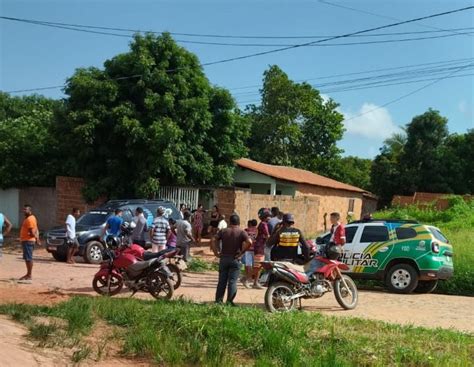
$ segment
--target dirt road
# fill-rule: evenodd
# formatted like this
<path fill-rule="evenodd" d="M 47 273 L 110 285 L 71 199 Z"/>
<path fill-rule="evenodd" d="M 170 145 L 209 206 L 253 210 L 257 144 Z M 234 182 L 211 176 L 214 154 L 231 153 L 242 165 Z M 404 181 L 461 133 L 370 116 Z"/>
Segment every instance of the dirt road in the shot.
<path fill-rule="evenodd" d="M 376 291 L 360 291 L 359 304 L 355 310 L 345 311 L 340 308 L 333 295 L 329 294 L 318 300 L 303 300 L 303 310 L 343 317 L 358 317 L 402 324 L 412 324 L 416 326 L 449 328 L 474 333 L 474 298 L 469 297 L 438 295 L 431 294 L 425 295 L 399 295 Z M 49 304 L 64 300 L 73 295 L 95 295 L 91 287 L 91 280 L 98 266 L 81 263 L 70 265 L 54 261 L 50 255 L 44 251 L 35 251 L 34 279 L 32 284 L 19 284 L 15 281 L 26 272 L 20 253 L 4 253 L 0 263 L 0 303 L 16 302 L 21 303 Z M 176 296 L 183 296 L 198 302 L 213 302 L 217 276 L 216 272 L 207 273 L 185 273 L 182 286 L 175 292 Z M 239 305 L 263 307 L 263 298 L 265 290 L 249 290 L 240 286 L 236 300 Z M 138 296 L 146 298 L 150 296 L 143 294 Z M 128 293 L 124 292 L 122 296 L 127 297 Z"/>

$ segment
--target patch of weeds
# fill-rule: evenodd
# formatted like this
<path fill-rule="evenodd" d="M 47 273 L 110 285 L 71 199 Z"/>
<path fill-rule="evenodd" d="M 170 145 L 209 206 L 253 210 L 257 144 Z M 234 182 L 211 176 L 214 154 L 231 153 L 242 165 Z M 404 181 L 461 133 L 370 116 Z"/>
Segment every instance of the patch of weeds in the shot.
<path fill-rule="evenodd" d="M 61 338 L 57 338 L 60 340 L 54 341 L 55 336 L 59 337 L 59 332 L 60 330 L 57 324 L 32 323 L 29 327 L 29 336 L 35 340 L 38 341 L 40 346 L 50 345 L 54 343 L 60 342 Z"/>
<path fill-rule="evenodd" d="M 215 270 L 215 266 L 214 269 L 212 263 L 207 262 L 197 257 L 193 257 L 188 263 L 187 265 L 187 269 L 185 270 L 192 272 L 203 272 L 211 270 Z"/>
<path fill-rule="evenodd" d="M 81 346 L 80 349 L 79 349 L 75 351 L 74 352 L 71 358 L 72 362 L 77 363 L 84 360 L 88 358 L 92 351 L 90 347 L 88 346 Z"/>

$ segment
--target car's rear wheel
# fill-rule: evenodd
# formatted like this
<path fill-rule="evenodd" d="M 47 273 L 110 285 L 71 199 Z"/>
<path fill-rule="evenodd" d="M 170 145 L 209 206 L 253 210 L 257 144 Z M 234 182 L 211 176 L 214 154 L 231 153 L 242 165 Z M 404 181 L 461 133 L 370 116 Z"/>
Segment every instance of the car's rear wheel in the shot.
<path fill-rule="evenodd" d="M 419 280 L 418 285 L 415 289 L 414 292 L 419 293 L 429 293 L 433 292 L 436 288 L 438 284 L 438 280 L 431 280 L 427 281 L 420 281 Z"/>
<path fill-rule="evenodd" d="M 102 262 L 102 254 L 103 246 L 101 242 L 97 241 L 91 241 L 87 243 L 87 244 L 84 251 L 84 261 L 87 263 L 94 264 L 98 264 Z"/>
<path fill-rule="evenodd" d="M 67 247 L 64 245 L 62 245 L 57 247 L 56 251 L 51 252 L 52 255 L 55 260 L 61 262 L 65 262 L 67 258 Z"/>
<path fill-rule="evenodd" d="M 417 287 L 418 283 L 418 276 L 417 272 L 414 267 L 408 264 L 401 263 L 395 265 L 390 268 L 387 274 L 385 283 L 387 287 L 391 292 L 398 293 L 411 293 Z"/>

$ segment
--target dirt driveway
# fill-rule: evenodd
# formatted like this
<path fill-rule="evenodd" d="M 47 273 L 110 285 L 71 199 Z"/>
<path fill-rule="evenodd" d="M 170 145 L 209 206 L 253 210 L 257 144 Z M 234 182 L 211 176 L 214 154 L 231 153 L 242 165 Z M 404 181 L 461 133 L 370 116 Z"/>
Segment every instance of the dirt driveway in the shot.
<path fill-rule="evenodd" d="M 328 294 L 318 300 L 303 300 L 303 310 L 343 317 L 358 317 L 402 324 L 412 324 L 416 326 L 449 328 L 474 333 L 474 298 L 469 297 L 438 295 L 431 294 L 425 295 L 399 295 L 378 291 L 360 291 L 359 304 L 355 310 L 345 311 L 340 308 L 333 295 Z M 34 279 L 33 284 L 18 284 L 16 280 L 26 272 L 20 253 L 4 253 L 0 261 L 0 303 L 16 302 L 21 303 L 49 304 L 64 300 L 73 295 L 95 295 L 91 286 L 91 281 L 98 266 L 81 263 L 70 265 L 54 261 L 51 256 L 43 250 L 35 252 L 35 262 L 33 271 Z M 198 302 L 213 302 L 217 276 L 216 272 L 207 273 L 184 273 L 182 286 L 175 292 L 176 296 L 183 296 Z M 263 298 L 265 290 L 249 290 L 240 286 L 236 300 L 239 305 L 263 307 Z M 139 297 L 150 297 L 142 293 Z M 124 292 L 122 296 L 127 297 L 128 293 Z"/>

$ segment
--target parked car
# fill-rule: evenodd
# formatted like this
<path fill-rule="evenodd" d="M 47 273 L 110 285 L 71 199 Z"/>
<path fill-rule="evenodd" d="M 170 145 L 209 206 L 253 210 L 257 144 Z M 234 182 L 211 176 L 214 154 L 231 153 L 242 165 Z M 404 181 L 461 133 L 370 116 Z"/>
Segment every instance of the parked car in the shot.
<path fill-rule="evenodd" d="M 143 207 L 148 226 L 151 226 L 158 207 L 163 206 L 166 210 L 167 217 L 177 220 L 181 218 L 178 210 L 172 202 L 164 200 L 112 200 L 99 207 L 84 214 L 77 220 L 76 227 L 76 233 L 79 244 L 79 255 L 84 257 L 84 262 L 95 264 L 102 262 L 102 250 L 103 248 L 101 236 L 108 218 L 113 215 L 116 209 L 123 209 L 123 220 L 131 223 L 136 207 Z M 60 226 L 51 229 L 46 232 L 46 248 L 57 261 L 65 261 L 67 253 L 66 240 L 66 233 L 65 226 Z"/>
<path fill-rule="evenodd" d="M 413 292 L 426 293 L 432 292 L 436 287 L 439 280 L 447 280 L 454 274 L 453 260 L 453 249 L 448 240 L 437 227 L 421 224 L 415 221 L 391 220 L 376 219 L 367 221 L 357 221 L 349 223 L 346 227 L 346 242 L 341 260 L 350 267 L 347 272 L 353 279 L 374 279 L 383 280 L 388 290 L 397 293 L 409 293 Z M 329 241 L 330 233 L 326 233 L 322 236 L 317 238 L 316 243 L 321 244 Z"/>

